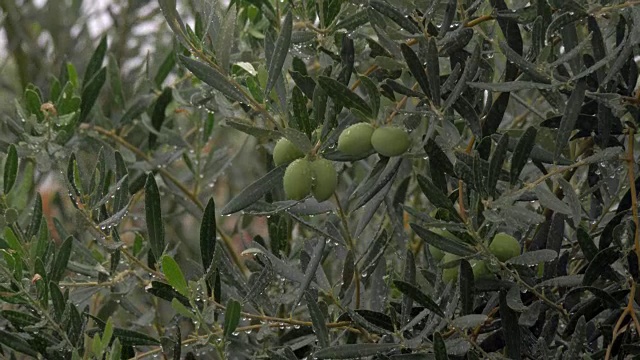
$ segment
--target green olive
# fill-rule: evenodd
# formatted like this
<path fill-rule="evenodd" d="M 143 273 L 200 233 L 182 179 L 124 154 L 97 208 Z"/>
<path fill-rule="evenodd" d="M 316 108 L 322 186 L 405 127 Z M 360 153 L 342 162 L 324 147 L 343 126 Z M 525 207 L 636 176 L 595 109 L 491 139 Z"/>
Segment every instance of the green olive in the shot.
<path fill-rule="evenodd" d="M 312 193 L 315 199 L 319 202 L 328 200 L 333 194 L 337 186 L 337 173 L 331 161 L 319 158 L 311 162 L 310 164 L 312 172 L 313 181 L 312 188 Z"/>
<path fill-rule="evenodd" d="M 520 244 L 515 238 L 508 234 L 504 233 L 497 233 L 494 237 L 488 249 L 501 261 L 506 261 L 516 256 L 520 255 Z"/>
<path fill-rule="evenodd" d="M 274 164 L 277 166 L 284 164 L 289 163 L 296 159 L 302 158 L 305 154 L 297 148 L 292 142 L 285 138 L 281 138 L 276 144 L 274 148 L 273 153 Z"/>
<path fill-rule="evenodd" d="M 312 186 L 312 172 L 310 162 L 305 159 L 298 159 L 289 164 L 285 171 L 283 182 L 285 194 L 288 199 L 297 200 L 301 200 L 310 194 Z"/>
<path fill-rule="evenodd" d="M 393 126 L 385 126 L 377 129 L 373 132 L 371 139 L 371 143 L 376 152 L 387 157 L 399 156 L 406 152 L 409 148 L 411 143 L 409 135 L 401 128 Z"/>
<path fill-rule="evenodd" d="M 471 262 L 472 269 L 474 277 L 475 280 L 482 279 L 490 278 L 492 274 L 485 261 L 483 260 L 476 260 Z"/>
<path fill-rule="evenodd" d="M 338 150 L 345 154 L 353 156 L 363 156 L 370 152 L 372 148 L 371 139 L 374 130 L 373 126 L 367 123 L 357 123 L 345 129 L 340 135 L 338 141 Z"/>
<path fill-rule="evenodd" d="M 442 278 L 443 276 L 443 281 L 447 283 L 452 282 L 456 282 L 458 277 L 459 269 L 459 262 L 454 265 L 450 263 L 451 267 L 447 267 L 443 269 Z M 453 254 L 449 253 L 445 253 L 442 259 L 442 263 L 445 264 L 458 260 L 460 256 Z"/>

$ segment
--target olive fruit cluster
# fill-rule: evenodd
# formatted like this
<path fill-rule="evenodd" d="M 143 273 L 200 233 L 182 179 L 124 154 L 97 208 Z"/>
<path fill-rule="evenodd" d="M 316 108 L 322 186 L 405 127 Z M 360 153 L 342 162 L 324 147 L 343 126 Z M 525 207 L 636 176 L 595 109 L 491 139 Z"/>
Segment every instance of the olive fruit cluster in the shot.
<path fill-rule="evenodd" d="M 371 124 L 365 123 L 357 123 L 345 129 L 340 135 L 338 141 L 338 150 L 345 154 L 358 157 L 367 155 L 372 149 L 384 156 L 391 157 L 401 155 L 407 151 L 411 144 L 409 136 L 403 129 L 393 126 L 385 126 L 375 129 Z"/>
<path fill-rule="evenodd" d="M 289 163 L 285 171 L 283 182 L 286 198 L 293 200 L 302 200 L 310 194 L 319 202 L 328 200 L 334 192 L 337 186 L 337 173 L 331 161 L 317 157 L 312 160 L 305 158 L 305 154 L 298 149 L 292 142 L 282 137 L 276 144 L 274 148 L 273 155 L 274 162 L 276 166 Z"/>

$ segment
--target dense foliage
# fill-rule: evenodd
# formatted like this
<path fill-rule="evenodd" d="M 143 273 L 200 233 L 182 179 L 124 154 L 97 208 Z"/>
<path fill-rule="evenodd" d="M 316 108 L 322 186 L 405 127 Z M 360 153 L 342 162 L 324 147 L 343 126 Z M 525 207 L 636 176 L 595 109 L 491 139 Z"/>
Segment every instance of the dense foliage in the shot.
<path fill-rule="evenodd" d="M 3 95 L 16 97 L 0 120 L 1 190 L 0 194 L 0 354 L 3 358 L 90 359 L 146 358 L 263 359 L 466 359 L 489 358 L 533 359 L 624 358 L 640 353 L 637 289 L 640 251 L 637 193 L 637 128 L 640 115 L 636 55 L 640 49 L 640 8 L 637 1 L 511 0 L 302 0 L 174 1 L 116 1 L 109 9 L 113 26 L 94 40 L 81 1 L 46 1 L 44 6 L 0 0 L 8 50 Z"/>

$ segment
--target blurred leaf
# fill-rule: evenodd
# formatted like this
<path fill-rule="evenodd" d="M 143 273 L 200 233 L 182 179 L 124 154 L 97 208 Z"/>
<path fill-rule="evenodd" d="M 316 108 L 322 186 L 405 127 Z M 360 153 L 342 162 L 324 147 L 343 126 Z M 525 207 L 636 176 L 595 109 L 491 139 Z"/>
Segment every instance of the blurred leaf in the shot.
<path fill-rule="evenodd" d="M 176 0 L 159 0 L 159 5 L 166 20 L 169 26 L 180 42 L 185 48 L 189 49 L 191 48 L 190 43 L 187 38 L 185 26 L 178 13 L 176 9 Z"/>
<path fill-rule="evenodd" d="M 269 93 L 282 73 L 282 68 L 290 47 L 293 22 L 292 14 L 290 10 L 286 15 L 281 27 L 279 36 L 276 41 L 272 56 L 269 62 L 268 71 L 268 78 L 265 90 L 265 98 Z"/>
<path fill-rule="evenodd" d="M 18 171 L 18 157 L 17 152 L 15 147 L 12 143 L 9 148 L 8 154 L 5 162 L 3 174 L 3 190 L 4 194 L 8 194 L 12 189 L 17 177 Z"/>
<path fill-rule="evenodd" d="M 272 138 L 279 137 L 280 133 L 274 130 L 267 129 L 247 124 L 242 122 L 236 121 L 229 119 L 225 119 L 224 125 L 228 126 L 245 133 L 252 136 L 259 138 Z"/>
<path fill-rule="evenodd" d="M 517 313 L 509 308 L 506 297 L 506 291 L 500 291 L 499 296 L 499 310 L 501 321 L 503 335 L 505 340 L 506 350 L 506 355 L 511 359 L 522 359 L 522 336 L 519 324 L 518 323 L 518 317 Z"/>
<path fill-rule="evenodd" d="M 233 299 L 229 299 L 226 305 L 224 324 L 223 329 L 223 333 L 225 338 L 229 338 L 233 333 L 239 324 L 241 312 L 241 304 L 237 301 Z"/>
<path fill-rule="evenodd" d="M 205 273 L 207 272 L 212 263 L 216 244 L 216 232 L 215 203 L 213 197 L 211 197 L 206 206 L 202 219 L 200 229 L 200 252 L 203 266 Z"/>
<path fill-rule="evenodd" d="M 366 102 L 359 96 L 348 88 L 348 87 L 336 80 L 325 76 L 318 76 L 318 83 L 327 94 L 330 97 L 337 103 L 348 108 L 357 110 L 368 116 L 372 116 L 372 110 Z"/>
<path fill-rule="evenodd" d="M 537 265 L 543 262 L 549 262 L 556 259 L 558 255 L 556 251 L 548 249 L 542 249 L 523 253 L 523 254 L 508 260 L 507 263 L 516 265 L 529 266 Z"/>
<path fill-rule="evenodd" d="M 401 347 L 397 344 L 379 344 L 365 343 L 363 344 L 355 344 L 339 345 L 325 348 L 319 350 L 314 353 L 314 357 L 318 359 L 349 359 L 360 358 L 369 356 L 373 356 L 379 353 L 385 352 Z"/>
<path fill-rule="evenodd" d="M 164 59 L 158 69 L 154 78 L 154 83 L 156 88 L 160 89 L 163 83 L 172 70 L 176 64 L 176 55 L 174 51 L 170 51 Z M 162 4 L 162 0 L 160 1 Z"/>
<path fill-rule="evenodd" d="M 183 55 L 179 55 L 179 60 L 194 76 L 231 99 L 243 103 L 247 103 L 249 102 L 244 94 L 238 86 L 230 81 L 226 76 L 216 69 L 202 62 L 187 57 Z"/>
<path fill-rule="evenodd" d="M 126 105 L 125 95 L 124 95 L 120 72 L 120 68 L 115 57 L 113 53 L 109 53 L 108 58 L 108 65 L 107 69 L 109 78 L 109 82 L 114 99 L 115 103 L 121 107 L 124 108 Z"/>
<path fill-rule="evenodd" d="M 567 102 L 556 138 L 556 144 L 554 159 L 558 159 L 560 156 L 569 139 L 574 128 L 584 101 L 587 84 L 585 79 L 579 79 Z"/>
<path fill-rule="evenodd" d="M 488 318 L 485 314 L 471 314 L 470 315 L 466 315 L 458 317 L 452 320 L 451 325 L 456 328 L 461 329 L 465 329 L 474 328 L 481 325 L 485 323 Z"/>
<path fill-rule="evenodd" d="M 281 184 L 282 179 L 286 166 L 282 165 L 275 168 L 268 173 L 266 175 L 250 184 L 237 195 L 222 209 L 221 214 L 224 215 L 228 215 L 237 212 L 246 208 L 261 198 L 267 193 L 277 186 Z"/>
<path fill-rule="evenodd" d="M 398 290 L 412 299 L 422 306 L 428 309 L 441 317 L 445 317 L 444 313 L 436 303 L 427 295 L 415 286 L 400 280 L 394 280 L 394 285 Z"/>
<path fill-rule="evenodd" d="M 533 126 L 529 126 L 525 131 L 518 141 L 513 153 L 510 172 L 511 184 L 516 184 L 520 175 L 530 156 L 532 150 L 535 144 L 537 130 Z"/>
<path fill-rule="evenodd" d="M 64 275 L 66 271 L 69 261 L 71 254 L 73 243 L 73 238 L 74 237 L 70 236 L 65 239 L 60 247 L 57 252 L 49 276 L 50 281 L 56 284 L 60 282 Z"/>
<path fill-rule="evenodd" d="M 172 257 L 166 255 L 161 258 L 162 266 L 162 271 L 170 285 L 183 295 L 188 296 L 189 292 L 188 286 L 185 278 L 178 264 Z"/>
<path fill-rule="evenodd" d="M 0 329 L 0 342 L 6 346 L 20 353 L 37 358 L 39 353 L 25 340 L 17 335 Z"/>
<path fill-rule="evenodd" d="M 159 259 L 164 251 L 165 247 L 165 241 L 164 226 L 161 211 L 161 197 L 153 173 L 148 173 L 145 185 L 145 209 L 147 229 L 151 249 L 156 259 Z"/>
<path fill-rule="evenodd" d="M 490 91 L 506 93 L 511 92 L 515 92 L 525 90 L 531 90 L 535 89 L 540 90 L 552 90 L 559 86 L 552 84 L 546 84 L 534 82 L 526 81 L 507 81 L 498 83 L 478 82 L 471 82 L 467 84 L 472 87 Z"/>

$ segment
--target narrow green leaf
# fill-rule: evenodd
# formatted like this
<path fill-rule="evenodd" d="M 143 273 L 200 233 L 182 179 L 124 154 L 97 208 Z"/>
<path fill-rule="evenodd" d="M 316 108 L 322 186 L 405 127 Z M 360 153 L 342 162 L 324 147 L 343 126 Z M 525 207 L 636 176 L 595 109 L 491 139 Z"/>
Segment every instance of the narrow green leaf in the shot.
<path fill-rule="evenodd" d="M 26 233 L 26 240 L 30 241 L 32 237 L 36 236 L 40 230 L 43 216 L 43 209 L 42 198 L 40 192 L 36 192 L 36 196 L 32 212 L 31 217 L 30 223 Z"/>
<path fill-rule="evenodd" d="M 598 252 L 598 248 L 589 234 L 583 227 L 578 227 L 576 234 L 577 240 L 581 250 L 586 259 L 590 262 L 596 256 Z"/>
<path fill-rule="evenodd" d="M 171 102 L 173 97 L 171 87 L 166 87 L 156 101 L 154 105 L 153 110 L 151 116 L 151 122 L 154 129 L 158 132 L 160 132 L 166 117 L 165 113 L 168 106 Z M 156 146 L 157 136 L 154 132 L 150 132 L 148 138 L 149 148 L 154 149 Z"/>
<path fill-rule="evenodd" d="M 58 250 L 56 254 L 55 258 L 51 272 L 49 276 L 50 281 L 56 284 L 60 282 L 64 275 L 66 271 L 67 267 L 71 254 L 73 243 L 73 237 L 69 235 L 64 241 Z"/>
<path fill-rule="evenodd" d="M 348 108 L 357 110 L 368 116 L 372 116 L 372 110 L 367 103 L 363 99 L 348 88 L 348 87 L 336 80 L 325 76 L 319 76 L 318 83 L 322 88 L 335 102 Z"/>
<path fill-rule="evenodd" d="M 519 139 L 513 153 L 510 172 L 510 183 L 515 184 L 518 180 L 519 176 L 527 162 L 530 156 L 532 150 L 535 144 L 535 142 L 537 131 L 533 126 L 530 126 Z"/>
<path fill-rule="evenodd" d="M 164 59 L 158 69 L 154 78 L 154 83 L 156 88 L 160 89 L 163 83 L 167 77 L 176 65 L 176 55 L 174 51 L 170 51 Z"/>
<path fill-rule="evenodd" d="M 160 259 L 165 248 L 164 227 L 161 211 L 161 197 L 154 177 L 152 173 L 148 173 L 145 185 L 145 209 L 147 229 L 152 253 L 156 259 Z"/>
<path fill-rule="evenodd" d="M 370 0 L 369 5 L 374 9 L 390 19 L 403 29 L 411 33 L 412 34 L 416 34 L 421 32 L 417 25 L 399 10 L 385 1 L 381 0 Z"/>
<path fill-rule="evenodd" d="M 558 159 L 569 140 L 572 131 L 575 127 L 576 122 L 579 116 L 585 97 L 587 86 L 587 82 L 584 77 L 576 82 L 575 87 L 570 96 L 567 102 L 565 110 L 562 117 L 556 138 L 554 159 Z"/>
<path fill-rule="evenodd" d="M 479 116 L 476 111 L 466 98 L 460 97 L 453 105 L 453 109 L 465 120 L 469 128 L 476 137 L 477 138 L 482 138 L 482 129 Z"/>
<path fill-rule="evenodd" d="M 430 70 L 427 72 L 428 82 L 430 88 L 430 92 L 432 96 L 432 100 L 435 106 L 439 107 L 441 102 L 440 70 L 439 61 L 438 51 L 436 42 L 434 37 L 430 37 L 427 41 L 426 52 L 426 67 Z"/>
<path fill-rule="evenodd" d="M 309 137 L 304 133 L 293 128 L 289 127 L 282 130 L 283 136 L 294 144 L 294 146 L 304 153 L 309 153 L 313 149 L 313 145 L 309 139 Z"/>
<path fill-rule="evenodd" d="M 507 43 L 503 41 L 499 43 L 502 51 L 509 61 L 513 63 L 525 73 L 530 76 L 533 81 L 538 83 L 549 84 L 551 83 L 551 76 L 545 73 L 541 72 L 537 66 L 533 63 L 529 62 L 515 51 L 509 47 Z"/>
<path fill-rule="evenodd" d="M 305 297 L 312 323 L 312 326 L 317 337 L 319 342 L 320 348 L 325 348 L 330 345 L 329 336 L 329 332 L 325 322 L 326 320 L 323 313 L 315 300 L 307 290 L 305 293 Z"/>
<path fill-rule="evenodd" d="M 315 279 L 318 268 L 323 258 L 324 250 L 326 246 L 326 242 L 324 239 L 320 239 L 314 248 L 314 250 L 310 260 L 308 264 L 306 264 L 306 269 L 304 278 L 300 286 L 299 292 L 293 304 L 299 304 L 304 294 L 307 290 L 313 280 Z"/>
<path fill-rule="evenodd" d="M 205 272 L 207 272 L 212 263 L 216 244 L 216 234 L 215 203 L 213 197 L 211 197 L 206 206 L 202 219 L 200 229 L 200 250 L 203 267 Z"/>
<path fill-rule="evenodd" d="M 534 193 L 536 194 L 541 205 L 554 211 L 563 214 L 571 214 L 571 210 L 569 206 L 565 202 L 561 200 L 554 194 L 548 189 L 546 184 L 541 184 L 534 189 Z"/>
<path fill-rule="evenodd" d="M 165 18 L 167 23 L 182 45 L 187 49 L 191 49 L 191 45 L 187 37 L 187 34 L 185 26 L 178 13 L 176 9 L 176 0 L 159 0 L 159 5 Z"/>
<path fill-rule="evenodd" d="M 361 81 L 362 88 L 367 95 L 372 111 L 372 115 L 375 119 L 379 113 L 380 105 L 380 93 L 378 89 L 376 84 L 369 77 L 363 76 L 358 77 Z"/>
<path fill-rule="evenodd" d="M 224 323 L 223 328 L 223 333 L 225 338 L 229 338 L 233 333 L 239 324 L 241 311 L 241 304 L 237 301 L 231 298 L 227 301 L 226 307 Z"/>
<path fill-rule="evenodd" d="M 394 284 L 397 289 L 405 295 L 409 297 L 415 301 L 422 306 L 442 317 L 446 316 L 437 303 L 434 301 L 427 295 L 415 286 L 403 281 L 398 280 L 394 280 Z"/>
<path fill-rule="evenodd" d="M 461 241 L 457 241 L 447 238 L 428 230 L 417 224 L 411 222 L 411 229 L 423 240 L 428 244 L 434 246 L 443 251 L 457 255 L 464 256 L 474 255 L 476 252 L 472 247 L 466 244 Z"/>
<path fill-rule="evenodd" d="M 245 188 L 237 195 L 222 209 L 221 214 L 224 215 L 228 215 L 244 209 L 251 205 L 277 186 L 281 184 L 286 166 L 282 165 L 275 168 L 268 173 Z"/>
<path fill-rule="evenodd" d="M 485 187 L 492 197 L 496 197 L 496 187 L 502 168 L 507 151 L 508 150 L 509 138 L 508 134 L 504 133 L 501 137 L 491 157 L 490 162 L 488 174 Z"/>
<path fill-rule="evenodd" d="M 521 350 L 522 338 L 520 327 L 518 323 L 518 317 L 517 313 L 509 308 L 506 298 L 506 291 L 500 291 L 499 300 L 499 311 L 502 322 L 502 330 L 505 341 L 506 349 L 506 354 L 508 358 L 518 360 L 522 358 Z"/>
<path fill-rule="evenodd" d="M 17 151 L 14 145 L 10 144 L 8 152 L 4 167 L 3 178 L 3 191 L 5 195 L 9 193 L 13 187 L 15 183 L 17 177 L 18 171 L 18 158 Z"/>
<path fill-rule="evenodd" d="M 317 359 L 348 359 L 368 357 L 381 353 L 390 351 L 399 348 L 400 344 L 393 344 L 385 343 L 381 344 L 369 343 L 365 343 L 361 344 L 355 344 L 339 345 L 325 348 L 319 350 L 314 353 L 314 357 Z"/>
<path fill-rule="evenodd" d="M 443 110 L 445 110 L 455 103 L 467 88 L 469 82 L 471 82 L 475 76 L 477 72 L 481 58 L 481 45 L 476 44 L 473 50 L 472 54 L 469 58 L 466 63 L 460 79 L 455 86 L 444 103 L 443 106 Z"/>
<path fill-rule="evenodd" d="M 430 89 L 429 81 L 424 68 L 422 62 L 412 48 L 407 45 L 403 43 L 401 46 L 401 51 L 403 56 L 412 75 L 413 75 L 424 94 L 431 99 L 432 95 Z"/>
<path fill-rule="evenodd" d="M 105 82 L 107 73 L 106 68 L 103 67 L 96 73 L 94 77 L 90 79 L 88 83 L 85 84 L 82 91 L 79 122 L 84 122 L 87 118 L 96 101 Z"/>
<path fill-rule="evenodd" d="M 489 82 L 471 82 L 467 84 L 472 87 L 490 91 L 507 93 L 510 92 L 515 92 L 525 90 L 531 90 L 535 89 L 540 90 L 552 90 L 559 86 L 555 84 L 546 84 L 528 81 L 508 81 L 504 82 L 493 83 Z"/>
<path fill-rule="evenodd" d="M 426 177 L 418 174 L 417 178 L 419 186 L 431 204 L 438 208 L 443 208 L 449 211 L 453 216 L 458 216 L 458 213 L 454 207 L 451 201 L 446 194 L 445 194 L 437 187 Z"/>
<path fill-rule="evenodd" d="M 282 68 L 290 47 L 293 23 L 292 14 L 290 10 L 286 15 L 281 27 L 280 33 L 276 41 L 272 56 L 269 62 L 267 83 L 265 89 L 265 98 L 268 95 L 278 79 L 282 74 Z"/>
<path fill-rule="evenodd" d="M 219 71 L 212 67 L 202 62 L 190 58 L 183 55 L 179 55 L 179 58 L 182 63 L 194 76 L 231 99 L 243 103 L 248 103 L 248 101 L 244 94 L 238 86 L 230 81 L 228 78 Z"/>
<path fill-rule="evenodd" d="M 435 359 L 438 360 L 447 360 L 449 359 L 445 343 L 440 332 L 435 332 L 433 338 L 433 343 Z"/>
<path fill-rule="evenodd" d="M 113 201 L 113 211 L 118 212 L 127 206 L 129 202 L 129 180 L 127 167 L 125 162 L 120 152 L 116 150 L 115 154 L 116 170 L 115 175 L 117 180 L 117 184 L 120 184 L 119 188 L 116 184 L 116 188 Z M 126 177 L 126 181 L 122 180 Z"/>
<path fill-rule="evenodd" d="M 184 306 L 189 307 L 191 306 L 187 297 L 179 293 L 170 285 L 162 282 L 156 281 L 151 281 L 151 286 L 144 289 L 149 293 L 157 297 L 166 301 L 171 302 L 175 299 L 181 302 Z"/>
<path fill-rule="evenodd" d="M 608 247 L 598 252 L 594 258 L 589 263 L 585 272 L 583 280 L 583 285 L 588 286 L 592 285 L 599 277 L 605 273 L 605 269 L 609 269 L 611 264 L 620 259 L 621 255 L 620 251 L 615 247 Z"/>
<path fill-rule="evenodd" d="M 126 102 L 125 98 L 121 79 L 120 68 L 118 64 L 114 54 L 110 53 L 108 56 L 108 65 L 107 69 L 109 78 L 109 82 L 114 98 L 115 103 L 122 108 L 126 108 Z"/>
<path fill-rule="evenodd" d="M 315 128 L 315 127 L 311 125 L 307 108 L 307 98 L 303 94 L 299 87 L 295 86 L 292 91 L 292 95 L 291 99 L 293 112 L 293 121 L 290 122 L 290 125 L 295 124 L 297 128 L 303 132 L 309 137 L 311 137 L 311 134 Z"/>
<path fill-rule="evenodd" d="M 107 39 L 106 35 L 101 38 L 100 43 L 92 55 L 90 59 L 84 74 L 83 81 L 83 90 L 87 87 L 97 73 L 101 70 L 104 59 L 107 49 Z"/>
<path fill-rule="evenodd" d="M 475 281 L 472 266 L 465 258 L 460 260 L 458 275 L 459 279 L 458 283 L 460 291 L 461 315 L 473 314 L 475 299 Z"/>
<path fill-rule="evenodd" d="M 170 285 L 183 295 L 188 296 L 189 294 L 188 286 L 183 274 L 178 264 L 172 257 L 166 255 L 161 258 L 162 264 L 162 269 L 165 276 Z"/>
<path fill-rule="evenodd" d="M 155 346 L 160 345 L 160 341 L 155 338 L 140 332 L 135 331 L 122 328 L 114 327 L 113 330 L 113 337 L 118 338 L 124 346 Z M 106 327 L 106 323 L 100 319 L 88 313 L 84 314 L 92 319 L 93 319 L 97 326 L 100 333 L 104 333 Z"/>

